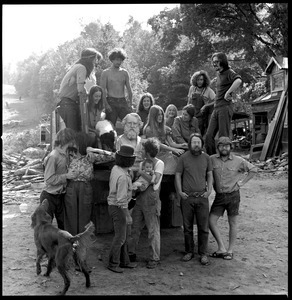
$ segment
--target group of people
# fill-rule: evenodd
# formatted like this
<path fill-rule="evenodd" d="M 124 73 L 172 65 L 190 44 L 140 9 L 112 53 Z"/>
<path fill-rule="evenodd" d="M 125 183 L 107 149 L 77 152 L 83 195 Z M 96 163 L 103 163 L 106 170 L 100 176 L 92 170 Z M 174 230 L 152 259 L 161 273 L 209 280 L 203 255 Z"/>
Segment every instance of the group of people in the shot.
<path fill-rule="evenodd" d="M 233 111 L 232 102 L 232 94 L 242 82 L 241 77 L 229 67 L 225 53 L 215 53 L 212 57 L 212 64 L 217 72 L 216 93 L 210 88 L 210 80 L 206 71 L 195 72 L 191 78 L 191 85 L 188 95 L 188 101 L 179 117 L 176 105 L 171 104 L 165 109 L 155 103 L 154 97 L 148 92 L 141 95 L 136 112 L 132 112 L 132 92 L 128 72 L 120 66 L 127 56 L 123 49 L 115 48 L 108 54 L 112 65 L 101 73 L 100 86 L 93 83 L 88 93 L 84 85 L 103 56 L 93 48 L 87 48 L 81 52 L 81 57 L 66 74 L 61 83 L 59 96 L 58 111 L 67 126 L 56 135 L 55 147 L 45 159 L 45 187 L 40 196 L 40 201 L 47 198 L 50 204 L 49 214 L 56 217 L 58 228 L 67 230 L 74 235 L 84 230 L 84 226 L 90 221 L 93 197 L 91 183 L 93 175 L 93 163 L 100 158 L 99 155 L 107 155 L 108 160 L 115 161 L 109 179 L 108 210 L 113 222 L 114 236 L 109 254 L 108 269 L 121 274 L 124 268 L 136 268 L 136 252 L 141 231 L 145 225 L 148 231 L 149 255 L 148 268 L 155 268 L 160 262 L 160 219 L 161 203 L 159 195 L 163 176 L 169 174 L 175 174 L 175 185 L 182 213 L 185 245 L 185 254 L 182 259 L 185 263 L 194 257 L 194 248 L 193 223 L 198 225 L 198 252 L 202 266 L 209 264 L 208 253 L 209 229 L 217 241 L 218 249 L 209 256 L 227 259 L 232 259 L 237 230 L 237 221 L 240 199 L 239 188 L 253 177 L 257 170 L 254 166 L 245 160 L 231 153 L 232 145 L 229 135 Z M 115 125 L 119 117 L 125 130 L 116 140 L 116 153 L 104 153 L 93 151 L 92 139 L 81 133 L 81 121 L 80 102 L 86 104 L 88 115 L 88 133 L 94 135 L 96 123 L 104 117 Z M 229 237 L 229 246 L 225 247 L 217 225 L 218 218 L 223 215 L 226 209 L 230 228 Z M 209 212 L 209 198 L 213 188 L 217 194 Z M 214 140 L 218 131 L 219 138 L 216 145 Z M 244 173 L 248 174 L 242 179 Z"/>

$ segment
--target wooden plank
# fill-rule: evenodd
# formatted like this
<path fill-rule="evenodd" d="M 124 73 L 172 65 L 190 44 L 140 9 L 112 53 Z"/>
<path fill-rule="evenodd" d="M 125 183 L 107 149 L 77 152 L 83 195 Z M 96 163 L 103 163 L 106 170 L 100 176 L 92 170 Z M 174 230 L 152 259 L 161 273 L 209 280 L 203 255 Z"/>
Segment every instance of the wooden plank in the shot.
<path fill-rule="evenodd" d="M 82 132 L 88 133 L 88 118 L 86 106 L 87 106 L 86 101 L 84 101 L 80 98 L 79 97 L 80 101 L 80 105 L 81 121 L 81 126 Z"/>
<path fill-rule="evenodd" d="M 274 154 L 276 150 L 280 140 L 280 136 L 278 135 L 281 135 L 285 118 L 285 114 L 287 111 L 288 98 L 286 93 L 285 98 L 283 104 L 283 105 L 276 121 L 275 127 L 272 138 L 267 151 L 267 157 L 271 157 L 275 155 L 276 154 Z"/>
<path fill-rule="evenodd" d="M 278 121 L 278 117 L 283 107 L 283 103 L 285 99 L 285 93 L 286 95 L 287 87 L 282 93 L 280 98 L 276 112 L 274 117 L 269 126 L 268 134 L 267 135 L 264 144 L 262 152 L 260 158 L 261 161 L 264 161 L 266 158 L 269 145 L 273 136 L 276 124 Z"/>
<path fill-rule="evenodd" d="M 280 141 L 283 131 L 285 120 L 288 109 L 288 95 L 287 93 L 286 98 L 285 104 L 282 111 L 284 112 L 280 115 L 280 120 L 277 132 L 275 139 L 273 148 L 270 150 L 272 151 L 268 151 L 268 157 L 273 157 L 278 154 L 279 144 L 280 146 Z"/>

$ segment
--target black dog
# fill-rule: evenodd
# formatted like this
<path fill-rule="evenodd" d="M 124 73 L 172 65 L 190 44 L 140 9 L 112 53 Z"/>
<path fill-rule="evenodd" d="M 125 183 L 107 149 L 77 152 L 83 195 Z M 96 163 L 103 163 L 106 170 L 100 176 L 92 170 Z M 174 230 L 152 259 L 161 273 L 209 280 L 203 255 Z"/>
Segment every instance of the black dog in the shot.
<path fill-rule="evenodd" d="M 44 276 L 49 276 L 53 268 L 56 266 L 64 281 L 64 287 L 60 294 L 65 295 L 70 286 L 70 279 L 67 273 L 67 270 L 69 266 L 70 258 L 74 258 L 73 259 L 85 276 L 86 282 L 86 287 L 90 287 L 90 280 L 89 271 L 86 262 L 86 255 L 88 247 L 94 242 L 92 239 L 93 233 L 95 229 L 92 222 L 86 225 L 86 229 L 83 233 L 73 236 L 68 232 L 57 228 L 51 222 L 51 218 L 47 212 L 49 204 L 46 198 L 36 209 L 31 218 L 32 221 L 31 226 L 34 230 L 34 239 L 37 249 L 36 272 L 38 276 L 41 272 L 41 267 L 40 263 L 42 258 L 45 253 L 48 257 L 48 263 L 47 270 Z"/>

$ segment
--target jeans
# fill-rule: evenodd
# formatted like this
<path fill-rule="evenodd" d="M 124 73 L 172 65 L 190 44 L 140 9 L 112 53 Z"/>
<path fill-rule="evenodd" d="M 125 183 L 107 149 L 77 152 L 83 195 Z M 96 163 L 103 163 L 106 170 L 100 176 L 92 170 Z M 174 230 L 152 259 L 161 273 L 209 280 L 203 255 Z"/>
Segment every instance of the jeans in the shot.
<path fill-rule="evenodd" d="M 111 246 L 109 254 L 109 258 L 108 267 L 118 267 L 120 264 L 125 265 L 129 264 L 130 262 L 127 250 L 127 240 L 126 242 L 127 230 L 126 217 L 122 209 L 117 206 L 113 205 L 108 205 L 108 211 L 113 221 L 114 231 L 114 237 Z"/>
<path fill-rule="evenodd" d="M 229 106 L 225 106 L 217 108 L 215 108 L 211 116 L 209 124 L 207 130 L 205 138 L 205 145 L 206 153 L 209 155 L 216 154 L 215 137 L 218 131 L 218 137 L 224 136 L 228 137 L 230 136 L 231 122 L 233 114 L 233 108 L 230 104 Z"/>
<path fill-rule="evenodd" d="M 44 199 L 47 199 L 49 203 L 48 214 L 51 216 L 52 222 L 54 217 L 55 216 L 57 223 L 58 228 L 64 230 L 64 195 L 66 194 L 51 194 L 43 190 L 40 196 L 40 203 L 42 203 Z"/>
<path fill-rule="evenodd" d="M 130 109 L 126 100 L 126 98 L 121 98 L 107 97 L 108 104 L 109 104 L 112 110 L 110 113 L 107 109 L 106 112 L 106 119 L 112 122 L 113 126 L 115 126 L 118 118 L 119 117 L 121 121 L 127 114 L 132 112 L 132 110 Z"/>
<path fill-rule="evenodd" d="M 64 121 L 67 128 L 70 128 L 76 131 L 81 131 L 81 117 L 79 104 L 72 100 L 68 98 L 62 98 L 59 104 L 58 108 L 58 112 Z"/>
<path fill-rule="evenodd" d="M 201 255 L 207 254 L 208 248 L 209 224 L 209 202 L 207 198 L 190 196 L 185 200 L 181 198 L 181 207 L 182 211 L 184 232 L 185 248 L 186 253 L 194 253 L 194 246 L 193 225 L 194 217 L 196 218 L 198 231 L 198 254 Z"/>
<path fill-rule="evenodd" d="M 147 189 L 138 196 L 136 200 L 136 204 L 133 209 L 132 214 L 133 223 L 132 226 L 131 234 L 128 238 L 128 248 L 130 254 L 136 254 L 136 250 L 141 232 L 145 225 L 146 225 L 148 231 L 149 251 L 149 259 L 153 261 L 160 261 L 160 218 L 161 202 L 159 198 L 159 190 L 154 191 L 151 184 Z"/>
<path fill-rule="evenodd" d="M 64 222 L 65 230 L 72 234 L 73 236 L 84 231 L 86 225 L 90 222 L 92 210 L 93 194 L 92 187 L 90 182 L 80 181 L 75 181 L 69 180 L 66 188 L 66 192 L 64 200 Z"/>

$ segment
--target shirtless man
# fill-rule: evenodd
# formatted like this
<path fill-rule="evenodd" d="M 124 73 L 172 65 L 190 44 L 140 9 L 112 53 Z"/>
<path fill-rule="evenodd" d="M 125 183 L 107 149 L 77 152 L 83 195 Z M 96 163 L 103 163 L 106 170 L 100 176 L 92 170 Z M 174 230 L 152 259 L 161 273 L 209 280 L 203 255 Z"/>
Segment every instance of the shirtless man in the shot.
<path fill-rule="evenodd" d="M 101 75 L 100 85 L 106 92 L 106 97 L 104 97 L 104 102 L 106 110 L 106 117 L 115 127 L 118 117 L 122 120 L 126 115 L 132 111 L 131 107 L 132 105 L 132 91 L 129 80 L 129 76 L 128 71 L 121 67 L 121 63 L 126 59 L 126 54 L 124 50 L 120 48 L 115 48 L 110 51 L 108 56 L 110 61 L 112 62 L 112 66 L 104 70 Z M 125 97 L 125 88 L 126 86 L 129 103 Z"/>

